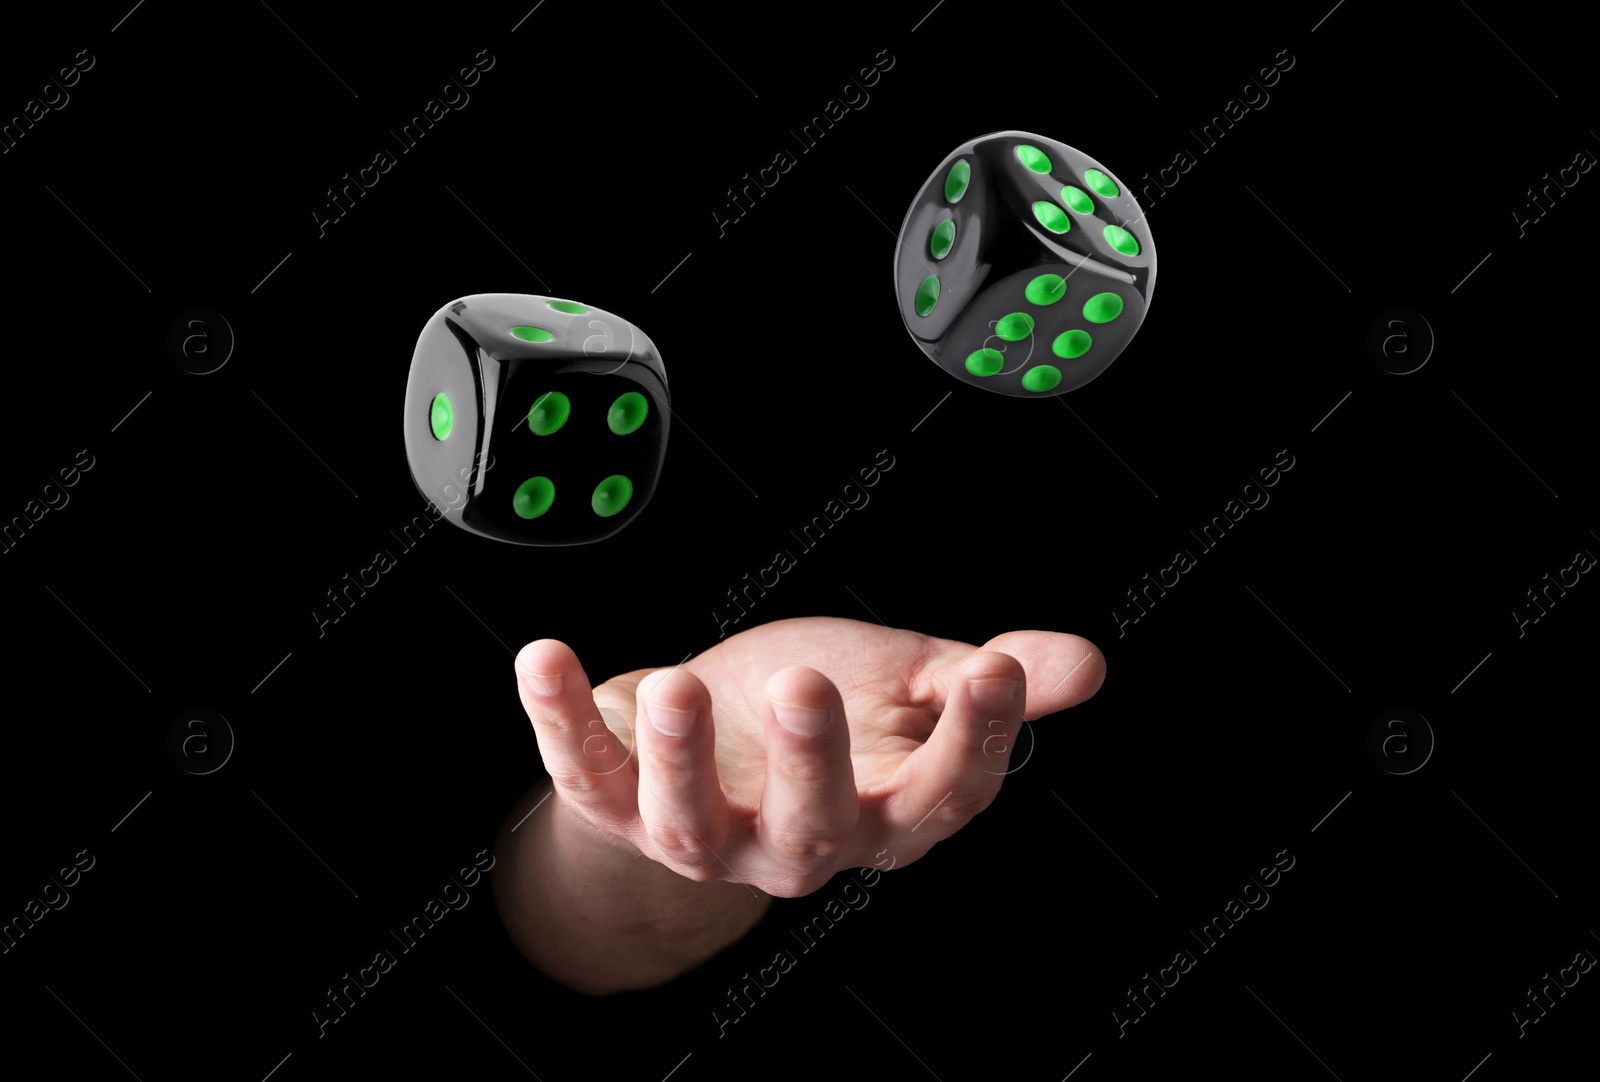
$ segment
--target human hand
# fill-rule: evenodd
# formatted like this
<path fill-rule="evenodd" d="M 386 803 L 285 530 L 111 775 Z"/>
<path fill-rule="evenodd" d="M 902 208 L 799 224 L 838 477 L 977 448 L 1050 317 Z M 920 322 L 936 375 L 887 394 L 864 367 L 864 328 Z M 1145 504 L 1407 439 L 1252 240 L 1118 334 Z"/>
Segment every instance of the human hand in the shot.
<path fill-rule="evenodd" d="M 744 883 L 779 897 L 796 897 L 818 890 L 841 869 L 882 864 L 881 854 L 893 853 L 893 867 L 911 863 L 987 808 L 999 791 L 1021 724 L 1089 699 L 1105 679 L 1105 661 L 1095 645 L 1078 636 L 1034 631 L 1007 632 L 980 647 L 845 619 L 807 618 L 768 623 L 737 634 L 672 670 L 637 670 L 592 688 L 573 650 L 554 639 L 530 643 L 516 656 L 517 683 L 561 807 L 605 836 L 696 882 L 719 880 Z M 603 708 L 631 731 L 615 733 L 601 720 Z"/>

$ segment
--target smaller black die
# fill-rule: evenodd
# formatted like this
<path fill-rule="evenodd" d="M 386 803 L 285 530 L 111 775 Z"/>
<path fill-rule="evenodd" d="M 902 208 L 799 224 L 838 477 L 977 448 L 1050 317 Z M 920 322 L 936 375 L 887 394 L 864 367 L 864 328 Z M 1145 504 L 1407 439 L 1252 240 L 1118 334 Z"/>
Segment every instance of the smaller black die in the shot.
<path fill-rule="evenodd" d="M 1018 130 L 985 135 L 958 148 L 936 169 L 909 210 L 900 233 L 895 268 L 897 300 L 907 328 L 924 352 L 944 369 L 966 382 L 1012 396 L 1043 397 L 1074 390 L 1100 375 L 1125 348 L 1145 318 L 1155 282 L 1156 254 L 1144 213 L 1128 187 L 1100 162 L 1058 141 Z"/>
<path fill-rule="evenodd" d="M 670 414 L 666 374 L 658 351 L 647 336 L 627 320 L 587 304 L 530 295 L 487 294 L 464 297 L 436 311 L 418 339 L 407 384 L 404 433 L 409 465 L 419 490 L 460 527 L 478 535 L 518 544 L 550 546 L 585 544 L 615 535 L 641 512 L 655 490 L 664 459 Z"/>

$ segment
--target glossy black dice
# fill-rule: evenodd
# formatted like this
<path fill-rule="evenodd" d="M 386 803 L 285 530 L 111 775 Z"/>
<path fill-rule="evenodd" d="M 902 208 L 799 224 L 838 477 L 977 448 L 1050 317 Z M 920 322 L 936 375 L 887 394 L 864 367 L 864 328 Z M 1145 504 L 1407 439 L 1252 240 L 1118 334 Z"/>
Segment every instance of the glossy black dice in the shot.
<path fill-rule="evenodd" d="M 619 316 L 579 302 L 517 294 L 484 294 L 459 298 L 435 312 L 421 333 L 412 360 L 406 393 L 404 435 L 410 470 L 419 490 L 457 525 L 481 536 L 518 544 L 550 546 L 585 544 L 615 535 L 643 510 L 657 485 L 665 454 L 670 415 L 666 373 L 657 348 L 641 330 Z"/>
<path fill-rule="evenodd" d="M 1156 256 L 1148 225 L 1131 189 L 1102 163 L 1056 140 L 1016 130 L 985 135 L 954 150 L 929 178 L 904 219 L 895 259 L 896 296 L 905 325 L 924 353 L 963 382 L 1013 396 L 1046 397 L 1079 388 L 1103 372 L 1127 346 L 1146 316 L 1155 280 Z"/>

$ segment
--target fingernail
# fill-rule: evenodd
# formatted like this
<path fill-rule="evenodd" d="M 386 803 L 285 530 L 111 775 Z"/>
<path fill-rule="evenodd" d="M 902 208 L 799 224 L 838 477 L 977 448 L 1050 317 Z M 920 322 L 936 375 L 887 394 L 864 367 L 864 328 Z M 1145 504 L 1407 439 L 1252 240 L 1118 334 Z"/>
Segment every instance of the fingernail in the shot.
<path fill-rule="evenodd" d="M 564 689 L 565 674 L 559 673 L 549 675 L 527 672 L 526 675 L 533 688 L 546 696 L 552 696 L 559 695 Z"/>
<path fill-rule="evenodd" d="M 784 729 L 799 736 L 810 737 L 819 734 L 827 725 L 831 718 L 831 711 L 827 709 L 806 707 L 791 704 L 774 702 L 773 707 L 775 717 Z"/>
<path fill-rule="evenodd" d="M 680 737 L 688 735 L 693 728 L 697 715 L 697 711 L 664 707 L 652 702 L 646 702 L 646 712 L 653 727 L 662 734 L 671 737 Z"/>
<path fill-rule="evenodd" d="M 1000 710 L 1010 706 L 1014 703 L 1020 686 L 1018 681 L 1001 678 L 980 678 L 969 681 L 969 692 L 975 706 L 983 710 Z"/>

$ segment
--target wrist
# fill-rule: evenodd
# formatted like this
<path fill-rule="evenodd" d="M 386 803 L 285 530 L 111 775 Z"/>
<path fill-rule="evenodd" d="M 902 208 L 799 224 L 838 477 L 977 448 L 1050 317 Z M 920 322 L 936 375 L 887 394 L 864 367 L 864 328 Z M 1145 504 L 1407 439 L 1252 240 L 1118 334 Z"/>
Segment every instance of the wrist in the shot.
<path fill-rule="evenodd" d="M 661 944 L 692 943 L 715 937 L 723 927 L 743 925 L 727 942 L 731 942 L 757 922 L 771 904 L 772 896 L 750 885 L 718 879 L 699 881 L 689 879 L 648 857 L 634 843 L 593 825 L 556 790 L 549 800 L 548 840 L 552 857 L 571 873 L 568 881 L 596 895 L 580 902 L 599 906 L 602 912 L 618 911 L 626 914 L 627 924 Z"/>
<path fill-rule="evenodd" d="M 507 930 L 523 955 L 552 977 L 578 991 L 596 995 L 658 986 L 703 962 L 753 929 L 772 902 L 770 896 L 750 886 L 724 881 L 694 882 L 647 858 L 631 843 L 594 828 L 546 782 L 529 793 L 508 818 L 495 849 L 508 865 L 496 871 L 496 899 Z"/>

